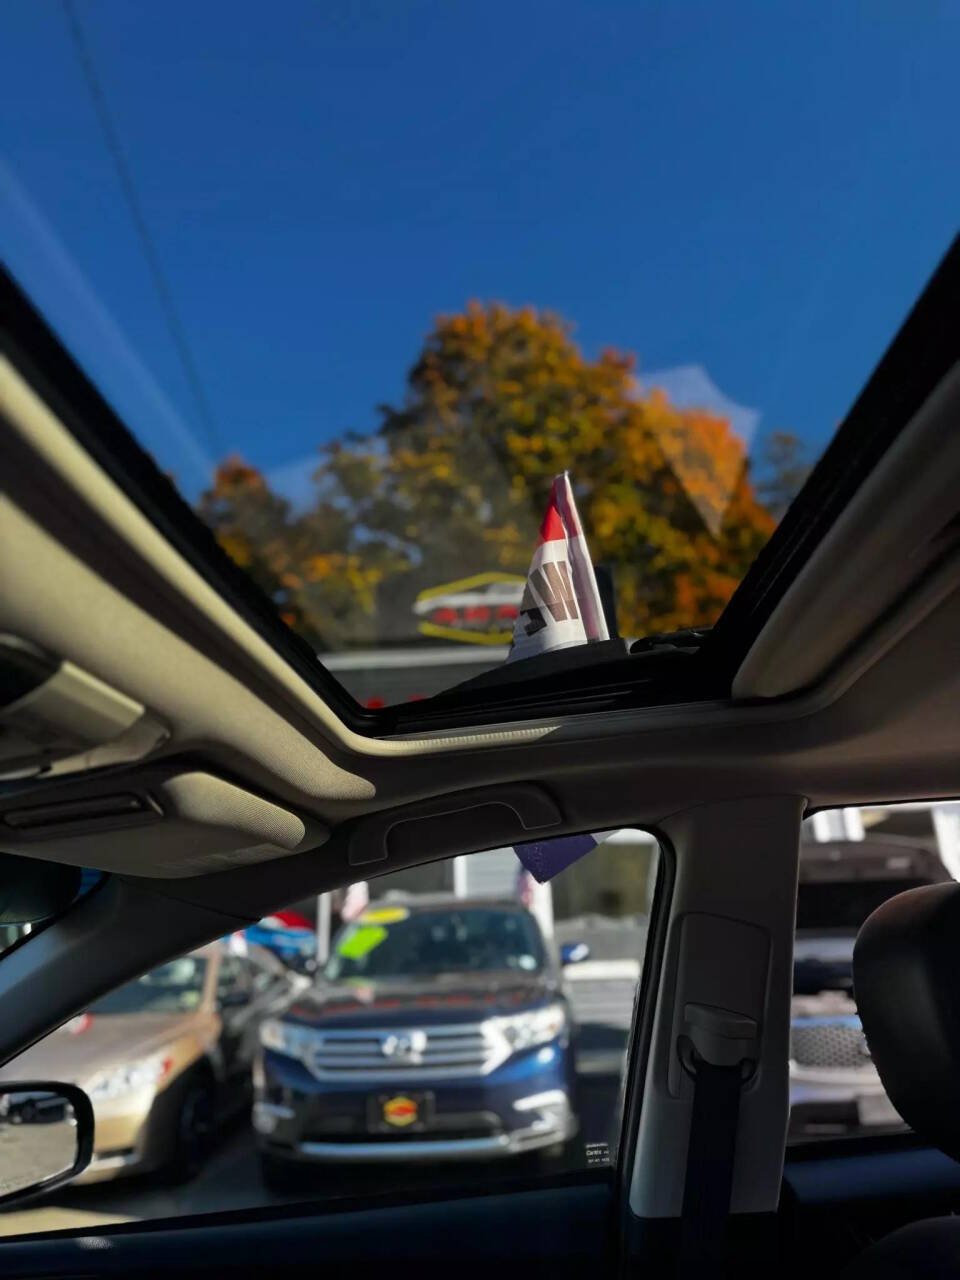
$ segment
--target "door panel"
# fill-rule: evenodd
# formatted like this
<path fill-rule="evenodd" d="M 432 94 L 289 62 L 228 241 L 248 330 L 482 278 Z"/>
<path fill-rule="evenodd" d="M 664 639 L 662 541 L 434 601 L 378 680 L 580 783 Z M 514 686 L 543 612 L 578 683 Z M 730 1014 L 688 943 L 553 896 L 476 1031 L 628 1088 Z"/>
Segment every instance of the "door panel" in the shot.
<path fill-rule="evenodd" d="M 176 1220 L 113 1227 L 93 1235 L 89 1229 L 44 1239 L 16 1239 L 0 1244 L 0 1269 L 5 1277 L 57 1277 L 153 1274 L 255 1276 L 271 1274 L 324 1276 L 385 1274 L 442 1280 L 476 1276 L 523 1280 L 541 1276 L 563 1279 L 607 1276 L 613 1269 L 612 1176 L 604 1171 L 504 1194 L 351 1209 L 349 1202 L 330 1201 L 318 1211 L 298 1206 L 262 1213 L 249 1212 L 193 1219 L 189 1227 Z"/>

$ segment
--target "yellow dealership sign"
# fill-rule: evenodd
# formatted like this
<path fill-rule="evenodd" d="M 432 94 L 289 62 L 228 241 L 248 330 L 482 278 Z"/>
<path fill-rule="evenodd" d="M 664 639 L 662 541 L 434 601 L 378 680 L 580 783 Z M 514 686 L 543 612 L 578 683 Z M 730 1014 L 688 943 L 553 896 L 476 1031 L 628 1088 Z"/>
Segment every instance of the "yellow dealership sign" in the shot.
<path fill-rule="evenodd" d="M 496 571 L 488 571 L 421 591 L 414 601 L 413 611 L 417 618 L 417 630 L 424 636 L 478 645 L 501 645 L 510 643 L 526 580 L 522 576 Z"/>

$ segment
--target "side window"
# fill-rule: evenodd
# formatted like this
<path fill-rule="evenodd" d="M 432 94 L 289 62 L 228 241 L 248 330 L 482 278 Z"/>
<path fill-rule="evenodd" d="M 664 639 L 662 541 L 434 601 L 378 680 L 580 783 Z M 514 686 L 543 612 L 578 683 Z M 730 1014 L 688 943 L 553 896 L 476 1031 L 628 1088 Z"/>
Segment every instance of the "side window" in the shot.
<path fill-rule="evenodd" d="M 828 1138 L 896 1133 L 906 1128 L 884 1090 L 858 1016 L 853 988 L 852 951 L 859 926 L 883 901 L 906 889 L 955 879 L 960 873 L 960 805 L 919 803 L 821 812 L 805 822 L 801 844 L 791 1023 L 789 1140 L 796 1143 Z"/>
<path fill-rule="evenodd" d="M 658 844 L 642 830 L 625 829 L 524 847 L 525 867 L 510 847 L 437 862 L 296 903 L 242 932 L 169 962 L 112 992 L 1 1070 L 0 1078 L 75 1079 L 92 1097 L 97 1121 L 94 1162 L 74 1186 L 0 1220 L 0 1231 L 27 1231 L 170 1213 L 170 1200 L 156 1195 L 156 1180 L 179 1179 L 176 1210 L 185 1214 L 268 1204 L 291 1195 L 324 1196 L 335 1166 L 337 1192 L 358 1194 L 404 1186 L 488 1185 L 498 1178 L 550 1175 L 612 1162 L 619 1140 L 623 1075 L 658 863 Z M 550 877 L 538 883 L 528 867 Z"/>

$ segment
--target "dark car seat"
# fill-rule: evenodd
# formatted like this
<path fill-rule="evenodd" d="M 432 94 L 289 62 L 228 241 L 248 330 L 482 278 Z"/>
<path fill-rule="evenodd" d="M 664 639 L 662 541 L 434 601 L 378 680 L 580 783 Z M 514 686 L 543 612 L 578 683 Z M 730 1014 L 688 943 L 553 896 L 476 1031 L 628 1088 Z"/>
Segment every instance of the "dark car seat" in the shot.
<path fill-rule="evenodd" d="M 854 950 L 854 983 L 857 1005 L 871 1053 L 886 1090 L 898 1112 L 920 1137 L 960 1161 L 960 885 L 952 882 L 903 892 L 880 906 L 862 925 Z M 881 1239 L 862 1253 L 846 1274 L 857 1277 L 960 1277 L 960 1217 L 920 1220 Z"/>

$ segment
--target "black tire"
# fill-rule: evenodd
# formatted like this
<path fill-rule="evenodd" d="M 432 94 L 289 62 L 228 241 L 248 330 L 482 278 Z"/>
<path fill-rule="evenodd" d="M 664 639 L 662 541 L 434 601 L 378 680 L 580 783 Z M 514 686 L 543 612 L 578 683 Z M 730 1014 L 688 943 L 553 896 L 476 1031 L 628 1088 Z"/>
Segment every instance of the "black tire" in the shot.
<path fill-rule="evenodd" d="M 170 1182 L 180 1184 L 189 1181 L 198 1174 L 212 1150 L 215 1128 L 215 1090 L 213 1082 L 207 1074 L 198 1072 L 186 1081 L 175 1118 L 175 1138 L 172 1158 L 166 1172 Z"/>
<path fill-rule="evenodd" d="M 260 1152 L 259 1159 L 261 1178 L 267 1190 L 276 1194 L 289 1194 L 302 1185 L 304 1166 L 266 1153 Z"/>

